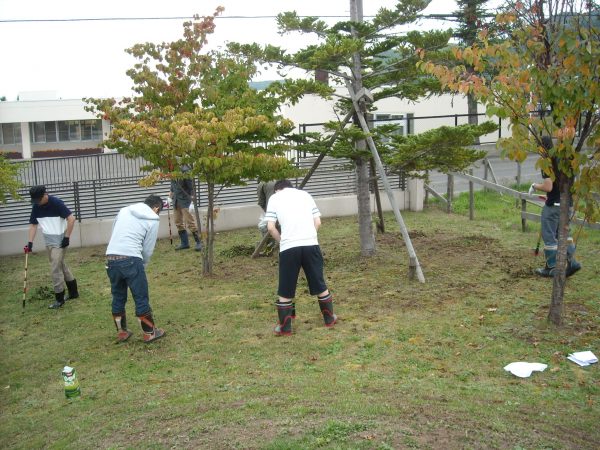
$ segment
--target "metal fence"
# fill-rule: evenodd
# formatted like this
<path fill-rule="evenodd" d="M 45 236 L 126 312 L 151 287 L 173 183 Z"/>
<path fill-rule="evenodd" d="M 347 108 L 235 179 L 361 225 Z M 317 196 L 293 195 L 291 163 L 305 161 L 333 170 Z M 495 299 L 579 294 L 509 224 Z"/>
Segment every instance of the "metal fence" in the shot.
<path fill-rule="evenodd" d="M 23 196 L 22 200 L 9 199 L 5 205 L 0 205 L 0 227 L 22 226 L 28 224 L 31 209 L 28 192 L 30 186 L 44 184 L 50 194 L 60 197 L 70 208 L 79 221 L 94 218 L 113 217 L 125 205 L 142 201 L 150 194 L 154 194 L 163 196 L 169 192 L 170 184 L 167 180 L 150 187 L 141 187 L 138 182 L 145 175 L 140 169 L 147 163 L 141 158 L 127 158 L 117 153 L 108 153 L 73 157 L 31 160 L 20 170 L 19 180 L 24 186 L 19 193 Z M 355 176 L 350 161 L 325 157 L 304 189 L 316 197 L 356 194 Z M 257 184 L 255 180 L 249 180 L 246 186 L 216 187 L 219 193 L 216 202 L 216 206 L 255 204 L 257 200 L 256 192 Z M 317 156 L 294 151 L 294 161 L 297 167 L 304 169 L 311 168 Z M 207 185 L 196 180 L 196 192 L 200 207 L 206 206 Z M 405 189 L 406 184 L 405 176 L 389 175 L 393 188 Z M 295 184 L 299 184 L 302 179 L 298 178 Z"/>

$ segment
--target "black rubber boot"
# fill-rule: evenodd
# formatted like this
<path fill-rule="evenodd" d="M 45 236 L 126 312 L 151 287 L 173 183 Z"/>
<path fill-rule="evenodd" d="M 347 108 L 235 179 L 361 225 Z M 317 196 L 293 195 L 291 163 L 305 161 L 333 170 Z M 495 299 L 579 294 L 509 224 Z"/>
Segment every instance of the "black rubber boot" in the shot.
<path fill-rule="evenodd" d="M 568 260 L 566 272 L 566 277 L 569 277 L 574 274 L 581 269 L 581 265 L 575 258 L 575 254 L 576 248 L 574 244 L 570 242 L 567 248 L 567 258 Z"/>
<path fill-rule="evenodd" d="M 154 321 L 151 311 L 141 316 L 138 316 L 138 319 L 141 325 L 144 335 L 144 342 L 149 343 L 154 341 L 163 337 L 167 333 L 162 329 L 156 328 L 154 322 Z"/>
<path fill-rule="evenodd" d="M 189 239 L 187 230 L 183 230 L 178 232 L 180 239 L 181 243 L 176 248 L 175 246 L 175 250 L 189 249 L 190 248 L 189 243 Z"/>
<path fill-rule="evenodd" d="M 292 331 L 292 320 L 293 304 L 290 302 L 276 302 L 276 306 L 279 320 L 277 324 L 274 329 L 274 333 L 279 336 L 291 335 Z"/>
<path fill-rule="evenodd" d="M 63 292 L 55 293 L 55 301 L 53 304 L 49 305 L 49 309 L 56 309 L 60 308 L 64 305 L 65 301 L 65 291 L 61 291 Z"/>
<path fill-rule="evenodd" d="M 126 315 L 125 312 L 118 314 L 113 313 L 113 320 L 117 329 L 117 338 L 118 342 L 125 342 L 131 337 L 133 333 L 129 330 L 128 331 L 127 326 Z"/>
<path fill-rule="evenodd" d="M 67 298 L 66 296 L 65 300 L 69 300 L 78 298 L 79 296 L 77 282 L 74 278 L 72 281 L 65 281 L 67 287 L 68 293 Z"/>
<path fill-rule="evenodd" d="M 195 241 L 195 251 L 201 251 L 202 249 L 202 243 L 198 234 L 198 232 L 193 232 L 192 234 Z"/>
<path fill-rule="evenodd" d="M 544 248 L 544 253 L 546 261 L 545 267 L 541 268 L 535 269 L 535 274 L 544 277 L 554 277 L 556 263 L 557 251 L 556 249 L 548 249 Z"/>
<path fill-rule="evenodd" d="M 319 306 L 324 319 L 324 323 L 326 327 L 331 327 L 335 324 L 337 320 L 337 316 L 334 314 L 333 309 L 332 295 L 329 294 L 323 297 L 318 297 Z"/>

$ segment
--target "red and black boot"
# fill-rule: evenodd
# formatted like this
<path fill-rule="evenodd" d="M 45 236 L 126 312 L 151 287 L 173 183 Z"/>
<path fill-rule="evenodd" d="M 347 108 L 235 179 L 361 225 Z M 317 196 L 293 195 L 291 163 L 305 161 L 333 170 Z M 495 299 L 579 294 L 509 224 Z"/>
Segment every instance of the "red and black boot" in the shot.
<path fill-rule="evenodd" d="M 333 312 L 333 306 L 332 297 L 331 293 L 327 294 L 322 297 L 318 297 L 319 306 L 324 319 L 324 323 L 326 327 L 332 327 L 337 321 L 337 316 Z"/>
<path fill-rule="evenodd" d="M 276 306 L 279 320 L 277 324 L 274 329 L 274 333 L 279 336 L 291 335 L 292 331 L 292 315 L 294 311 L 293 303 L 289 302 L 283 302 L 277 301 Z"/>
<path fill-rule="evenodd" d="M 133 333 L 127 329 L 127 324 L 125 312 L 117 314 L 113 313 L 113 320 L 115 324 L 117 331 L 117 338 L 118 342 L 125 342 L 131 337 Z"/>
<path fill-rule="evenodd" d="M 140 323 L 144 334 L 144 342 L 149 343 L 154 341 L 163 337 L 167 333 L 162 329 L 156 328 L 153 319 L 152 312 L 149 312 L 137 317 Z"/>

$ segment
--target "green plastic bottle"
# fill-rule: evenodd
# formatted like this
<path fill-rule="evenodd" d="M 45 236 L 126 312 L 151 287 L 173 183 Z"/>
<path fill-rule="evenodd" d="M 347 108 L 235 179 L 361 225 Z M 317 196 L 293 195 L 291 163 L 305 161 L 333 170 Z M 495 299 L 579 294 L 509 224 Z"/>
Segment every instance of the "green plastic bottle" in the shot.
<path fill-rule="evenodd" d="M 81 393 L 79 382 L 75 368 L 66 365 L 63 369 L 62 374 L 64 382 L 65 396 L 68 398 L 80 397 Z"/>

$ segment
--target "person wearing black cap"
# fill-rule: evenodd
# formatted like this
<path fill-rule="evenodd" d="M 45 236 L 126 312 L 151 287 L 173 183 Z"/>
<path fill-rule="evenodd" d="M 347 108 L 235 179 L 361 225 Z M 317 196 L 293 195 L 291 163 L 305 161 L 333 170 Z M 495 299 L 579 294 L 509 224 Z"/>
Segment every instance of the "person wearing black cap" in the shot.
<path fill-rule="evenodd" d="M 51 268 L 51 273 L 55 295 L 55 302 L 49 305 L 49 309 L 57 309 L 63 306 L 66 299 L 74 299 L 79 297 L 78 289 L 76 280 L 65 261 L 66 248 L 70 245 L 70 237 L 74 227 L 75 218 L 69 209 L 62 200 L 54 196 L 48 195 L 45 185 L 33 186 L 30 190 L 31 203 L 33 204 L 30 219 L 28 242 L 24 249 L 26 253 L 32 252 L 34 239 L 37 233 L 38 225 L 41 226 Z M 65 299 L 65 283 L 68 290 L 68 297 Z"/>

